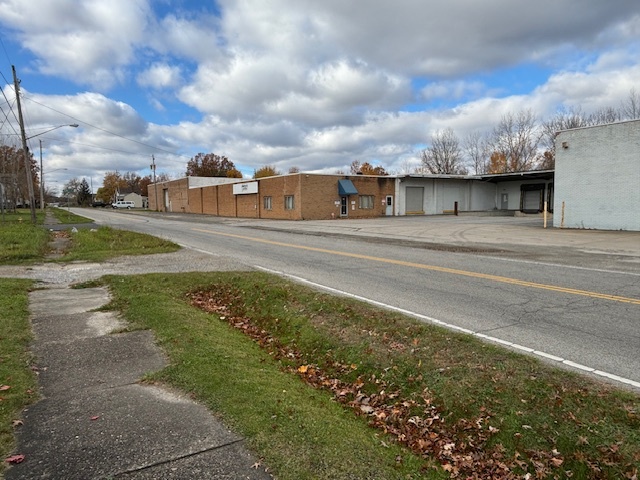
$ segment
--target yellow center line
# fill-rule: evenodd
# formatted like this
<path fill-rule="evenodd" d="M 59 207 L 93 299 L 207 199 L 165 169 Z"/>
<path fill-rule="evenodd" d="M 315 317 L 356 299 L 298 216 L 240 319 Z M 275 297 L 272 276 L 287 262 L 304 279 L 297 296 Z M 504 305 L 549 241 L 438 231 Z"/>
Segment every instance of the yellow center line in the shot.
<path fill-rule="evenodd" d="M 353 253 L 344 252 L 321 248 L 304 246 L 246 236 L 194 228 L 193 231 L 246 240 L 260 243 L 328 254 L 365 260 L 414 268 L 494 281 L 508 284 L 557 292 L 625 303 L 640 305 L 640 299 L 600 293 L 558 286 L 537 283 L 506 277 L 469 271 L 423 264 Z"/>

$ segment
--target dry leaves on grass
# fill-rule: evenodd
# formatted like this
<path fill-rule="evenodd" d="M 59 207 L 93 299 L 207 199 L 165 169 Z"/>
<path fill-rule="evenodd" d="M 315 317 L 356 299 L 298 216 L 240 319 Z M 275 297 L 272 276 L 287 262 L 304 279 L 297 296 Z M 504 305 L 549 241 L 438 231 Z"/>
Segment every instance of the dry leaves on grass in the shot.
<path fill-rule="evenodd" d="M 251 319 L 235 312 L 234 305 L 240 305 L 242 300 L 240 295 L 225 289 L 188 293 L 191 304 L 202 310 L 213 313 L 254 340 L 276 360 L 287 360 L 283 368 L 299 376 L 305 382 L 315 388 L 331 391 L 336 401 L 351 408 L 357 415 L 365 416 L 371 425 L 392 436 L 415 453 L 424 457 L 437 459 L 445 471 L 449 472 L 452 478 L 463 478 L 468 480 L 497 479 L 547 478 L 560 472 L 561 476 L 569 478 L 572 472 L 559 470 L 566 461 L 556 449 L 550 452 L 536 451 L 517 452 L 508 456 L 502 444 L 490 445 L 490 438 L 500 430 L 490 424 L 493 415 L 482 407 L 478 418 L 462 419 L 453 425 L 445 421 L 444 414 L 435 403 L 427 389 L 409 398 L 404 398 L 382 379 L 382 375 L 372 375 L 368 378 L 358 377 L 354 382 L 341 379 L 358 367 L 323 358 L 324 369 L 317 365 L 303 362 L 304 355 L 292 345 L 285 345 L 267 331 L 253 323 Z M 604 461 L 618 461 L 616 445 L 603 450 Z M 597 479 L 598 465 L 586 462 Z M 637 479 L 633 472 L 626 477 Z M 395 349 L 400 350 L 405 346 L 394 345 Z"/>

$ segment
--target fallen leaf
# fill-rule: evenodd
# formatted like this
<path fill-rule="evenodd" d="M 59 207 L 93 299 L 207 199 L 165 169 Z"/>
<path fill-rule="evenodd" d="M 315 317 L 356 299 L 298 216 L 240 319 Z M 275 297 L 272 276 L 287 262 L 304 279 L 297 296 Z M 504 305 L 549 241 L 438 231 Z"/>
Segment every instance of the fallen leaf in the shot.
<path fill-rule="evenodd" d="M 11 387 L 8 385 L 1 385 L 0 387 L 0 391 L 5 391 L 10 389 Z"/>
<path fill-rule="evenodd" d="M 91 419 L 90 420 L 94 421 L 99 419 L 101 417 L 99 416 L 93 416 L 89 418 Z"/>
<path fill-rule="evenodd" d="M 25 456 L 20 454 L 16 455 L 15 455 L 8 457 L 5 461 L 8 463 L 13 464 L 17 464 L 21 463 L 25 460 Z"/>
<path fill-rule="evenodd" d="M 307 373 L 309 367 L 307 365 L 303 365 L 299 367 L 298 370 L 299 373 Z"/>
<path fill-rule="evenodd" d="M 21 426 L 23 425 L 23 421 L 21 420 L 13 420 L 12 422 L 12 426 L 15 427 Z"/>

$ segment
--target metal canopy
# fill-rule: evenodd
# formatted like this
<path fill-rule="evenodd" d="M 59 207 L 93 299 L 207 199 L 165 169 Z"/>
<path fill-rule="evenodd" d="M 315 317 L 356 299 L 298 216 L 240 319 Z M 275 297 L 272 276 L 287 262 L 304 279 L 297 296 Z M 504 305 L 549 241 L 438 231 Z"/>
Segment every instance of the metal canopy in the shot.
<path fill-rule="evenodd" d="M 352 181 L 347 179 L 338 180 L 338 191 L 340 196 L 358 195 L 358 192 L 354 185 Z"/>

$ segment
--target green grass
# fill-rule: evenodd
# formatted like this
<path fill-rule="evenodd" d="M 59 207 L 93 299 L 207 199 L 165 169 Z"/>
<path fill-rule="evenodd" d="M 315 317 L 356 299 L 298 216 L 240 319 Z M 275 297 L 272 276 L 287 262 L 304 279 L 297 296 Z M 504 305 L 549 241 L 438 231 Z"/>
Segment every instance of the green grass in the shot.
<path fill-rule="evenodd" d="M 106 278 L 115 298 L 110 308 L 121 310 L 136 328 L 152 328 L 171 359 L 171 366 L 149 379 L 178 386 L 206 404 L 242 434 L 280 479 L 329 478 L 439 478 L 444 472 L 425 465 L 434 458 L 448 471 L 485 479 L 506 464 L 512 475 L 530 474 L 535 478 L 624 478 L 640 469 L 640 397 L 547 365 L 531 358 L 474 339 L 359 303 L 330 296 L 260 273 L 200 273 Z M 403 431 L 400 441 L 414 451 L 398 446 L 382 431 Z M 217 314 L 206 313 L 190 305 L 189 293 Z M 254 331 L 255 341 L 242 333 Z M 231 318 L 241 331 L 227 324 Z"/>
<path fill-rule="evenodd" d="M 28 318 L 28 290 L 32 285 L 33 281 L 12 279 L 0 279 L 0 478 L 6 466 L 4 460 L 12 451 L 15 446 L 14 433 L 14 422 L 18 420 L 24 407 L 34 401 L 37 395 L 36 379 L 30 367 L 31 357 L 28 351 L 28 345 L 31 338 L 31 331 Z"/>
<path fill-rule="evenodd" d="M 214 411 L 221 414 L 229 425 L 247 438 L 248 442 L 280 480 L 293 479 L 355 478 L 364 479 L 447 478 L 443 473 L 428 468 L 429 462 L 395 445 L 385 436 L 331 400 L 329 394 L 308 387 L 293 375 L 283 371 L 271 356 L 242 334 L 210 315 L 192 307 L 185 300 L 185 293 L 196 286 L 206 287 L 223 276 L 196 273 L 184 275 L 150 275 L 130 277 L 108 277 L 107 281 L 113 290 L 116 298 L 110 308 L 122 309 L 137 328 L 152 328 L 171 359 L 171 366 L 156 375 L 150 376 L 149 381 L 167 382 L 193 395 Z"/>
<path fill-rule="evenodd" d="M 31 224 L 29 210 L 19 210 L 14 213 L 6 213 L 4 222 L 0 224 L 0 265 L 30 264 L 47 261 L 46 256 L 49 250 L 49 243 L 54 235 L 67 235 L 71 240 L 68 249 L 62 257 L 54 260 L 59 262 L 82 261 L 101 261 L 118 256 L 127 255 L 136 255 L 172 252 L 178 250 L 179 246 L 171 242 L 147 235 L 133 232 L 117 230 L 106 227 L 91 230 L 87 229 L 79 229 L 77 233 L 70 233 L 71 228 L 60 232 L 50 232 L 43 228 L 44 212 L 38 212 L 38 225 Z M 69 222 L 82 223 L 90 222 L 89 219 L 71 214 Z M 58 215 L 61 221 L 65 221 L 68 212 L 53 208 L 54 214 Z"/>
<path fill-rule="evenodd" d="M 534 478 L 632 478 L 640 468 L 640 397 L 563 370 L 557 370 L 532 358 L 360 303 L 327 295 L 261 273 L 193 273 L 104 278 L 115 298 L 109 308 L 121 310 L 134 328 L 152 328 L 171 361 L 170 366 L 147 380 L 171 384 L 187 392 L 211 408 L 243 436 L 279 479 L 352 478 L 362 479 L 447 478 L 446 469 L 463 478 L 521 478 L 528 473 Z M 7 455 L 13 446 L 12 423 L 23 407 L 33 400 L 35 383 L 30 369 L 27 294 L 31 281 L 0 280 L 0 384 L 12 388 L 0 390 L 0 454 Z M 72 235 L 71 249 L 64 259 L 99 261 L 116 255 L 164 252 L 178 249 L 176 245 L 144 235 L 102 228 L 97 231 L 82 230 Z M 31 263 L 42 260 L 49 233 L 30 224 L 29 211 L 9 215 L 10 221 L 0 224 L 0 263 Z M 193 306 L 194 301 L 214 314 Z"/>
<path fill-rule="evenodd" d="M 31 224 L 28 215 L 26 221 L 18 222 L 15 218 L 23 218 L 24 214 L 17 217 L 13 217 L 11 222 L 0 224 L 0 265 L 17 264 L 27 264 L 42 260 L 47 250 L 47 245 L 49 238 L 49 233 L 40 226 Z"/>
<path fill-rule="evenodd" d="M 50 210 L 53 215 L 60 223 L 65 224 L 73 224 L 92 223 L 94 220 L 81 216 L 77 215 L 71 212 L 67 209 L 61 208 L 50 208 Z"/>
<path fill-rule="evenodd" d="M 66 262 L 80 260 L 98 262 L 117 256 L 128 255 L 138 255 L 173 252 L 181 248 L 175 243 L 145 234 L 115 229 L 108 227 L 101 227 L 96 230 L 80 229 L 75 233 L 71 233 L 72 247 L 59 261 Z"/>

